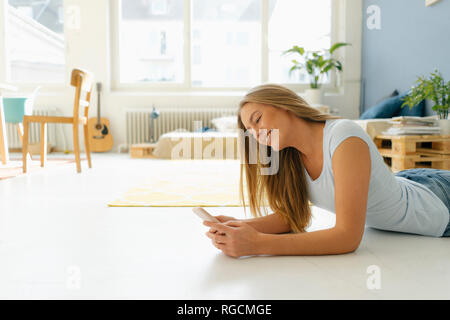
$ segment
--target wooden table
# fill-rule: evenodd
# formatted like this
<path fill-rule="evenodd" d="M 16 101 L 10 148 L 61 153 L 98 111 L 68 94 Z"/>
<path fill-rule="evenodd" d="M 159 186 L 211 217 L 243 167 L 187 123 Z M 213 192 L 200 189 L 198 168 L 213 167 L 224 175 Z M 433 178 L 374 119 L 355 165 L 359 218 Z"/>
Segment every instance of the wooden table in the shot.
<path fill-rule="evenodd" d="M 400 135 L 396 136 L 386 135 L 377 135 L 374 140 L 379 152 L 392 172 L 396 172 L 409 169 L 418 168 L 431 168 L 445 170 L 450 170 L 450 135 Z"/>
<path fill-rule="evenodd" d="M 0 155 L 2 164 L 6 164 L 9 159 L 8 144 L 6 134 L 6 126 L 4 114 L 3 109 L 3 102 L 2 91 L 17 91 L 17 88 L 8 84 L 0 83 Z"/>

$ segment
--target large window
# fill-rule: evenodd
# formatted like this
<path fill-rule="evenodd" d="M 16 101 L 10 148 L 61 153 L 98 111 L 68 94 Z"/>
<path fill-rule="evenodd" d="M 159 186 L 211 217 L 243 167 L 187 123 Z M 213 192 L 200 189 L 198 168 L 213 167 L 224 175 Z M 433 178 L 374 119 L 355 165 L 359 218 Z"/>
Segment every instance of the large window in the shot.
<path fill-rule="evenodd" d="M 296 71 L 289 75 L 292 60 L 301 58 L 287 55 L 282 56 L 282 52 L 297 44 L 311 50 L 328 49 L 331 43 L 332 0 L 127 0 L 116 0 L 119 38 L 115 38 L 117 55 L 113 66 L 117 69 L 114 81 L 115 85 L 145 83 L 161 86 L 167 85 L 188 88 L 247 88 L 266 81 L 288 84 L 305 84 L 309 81 L 304 71 Z M 330 82 L 327 77 L 323 82 Z"/>
<path fill-rule="evenodd" d="M 311 50 L 319 50 L 330 47 L 331 41 L 331 0 L 270 0 L 270 10 L 268 30 L 269 64 L 269 80 L 273 82 L 282 83 L 292 83 L 296 82 L 305 83 L 309 80 L 306 72 L 297 70 L 289 76 L 289 69 L 294 65 L 290 62 L 295 59 L 301 63 L 302 59 L 299 55 L 282 55 L 282 52 L 290 48 L 295 45 Z M 328 83 L 328 78 L 323 80 Z"/>
<path fill-rule="evenodd" d="M 65 82 L 65 56 L 63 0 L 48 0 L 44 1 L 30 0 L 8 0 L 6 36 L 7 60 L 7 64 L 9 80 L 15 82 L 41 83 L 44 82 Z"/>
<path fill-rule="evenodd" d="M 260 59 L 261 55 L 261 0 L 230 0 L 226 1 L 192 0 L 192 35 L 191 39 L 192 51 L 192 86 L 220 87 L 224 86 L 243 87 L 258 83 L 261 77 Z"/>
<path fill-rule="evenodd" d="M 184 81 L 183 43 L 184 43 L 183 1 L 153 0 L 127 0 L 121 1 L 120 24 L 120 80 L 125 83 L 146 82 L 164 82 L 179 83 Z"/>

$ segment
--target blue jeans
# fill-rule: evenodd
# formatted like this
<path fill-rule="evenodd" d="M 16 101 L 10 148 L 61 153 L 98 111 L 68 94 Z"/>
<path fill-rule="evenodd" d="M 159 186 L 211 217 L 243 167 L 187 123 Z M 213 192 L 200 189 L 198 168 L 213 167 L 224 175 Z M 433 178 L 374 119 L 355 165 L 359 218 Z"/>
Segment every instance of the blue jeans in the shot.
<path fill-rule="evenodd" d="M 424 185 L 427 187 L 440 198 L 450 211 L 450 170 L 435 169 L 427 168 L 416 168 L 414 169 L 409 169 L 397 172 L 393 175 L 402 177 L 416 182 Z M 450 220 L 442 236 L 445 237 L 450 237 Z"/>

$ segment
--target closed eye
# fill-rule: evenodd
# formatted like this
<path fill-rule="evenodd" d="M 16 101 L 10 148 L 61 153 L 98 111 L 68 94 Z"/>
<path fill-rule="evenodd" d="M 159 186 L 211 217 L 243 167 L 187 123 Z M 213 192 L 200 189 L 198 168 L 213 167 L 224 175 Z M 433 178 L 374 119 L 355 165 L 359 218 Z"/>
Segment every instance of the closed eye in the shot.
<path fill-rule="evenodd" d="M 260 116 L 256 121 L 256 123 L 258 123 L 262 116 Z"/>

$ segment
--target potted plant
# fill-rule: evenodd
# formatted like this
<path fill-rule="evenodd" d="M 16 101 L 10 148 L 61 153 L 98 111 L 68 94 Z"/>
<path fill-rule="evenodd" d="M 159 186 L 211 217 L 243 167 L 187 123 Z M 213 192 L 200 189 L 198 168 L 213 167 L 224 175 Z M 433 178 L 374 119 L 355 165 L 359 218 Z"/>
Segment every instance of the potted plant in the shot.
<path fill-rule="evenodd" d="M 450 106 L 450 81 L 445 82 L 440 72 L 435 69 L 428 78 L 421 76 L 416 80 L 415 86 L 412 87 L 408 95 L 403 98 L 404 102 L 401 107 L 408 106 L 412 109 L 416 105 L 425 99 L 431 99 L 434 103 L 432 110 L 436 111 L 438 115 L 438 122 L 441 130 L 441 134 L 446 135 L 450 135 L 450 119 L 448 119 L 448 114 Z"/>
<path fill-rule="evenodd" d="M 298 70 L 305 69 L 309 76 L 310 88 L 306 92 L 308 102 L 312 104 L 321 104 L 321 88 L 320 88 L 323 76 L 331 70 L 335 69 L 339 71 L 343 71 L 342 63 L 336 59 L 332 58 L 333 53 L 339 48 L 344 46 L 351 45 L 348 43 L 343 43 L 339 42 L 334 44 L 328 49 L 320 51 L 307 51 L 303 48 L 295 45 L 290 49 L 283 52 L 282 55 L 296 53 L 302 57 L 302 61 L 292 60 L 293 65 L 289 71 L 290 76 L 294 70 Z"/>

